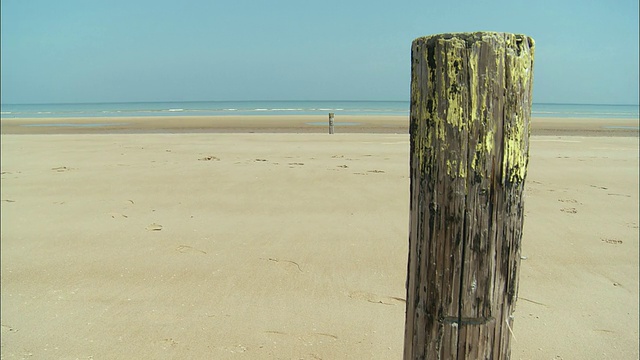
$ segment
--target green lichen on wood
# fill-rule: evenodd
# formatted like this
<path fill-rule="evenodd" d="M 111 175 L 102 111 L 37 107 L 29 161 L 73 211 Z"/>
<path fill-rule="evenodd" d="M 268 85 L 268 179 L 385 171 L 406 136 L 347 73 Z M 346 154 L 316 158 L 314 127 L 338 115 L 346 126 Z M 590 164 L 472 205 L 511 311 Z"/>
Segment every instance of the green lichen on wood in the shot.
<path fill-rule="evenodd" d="M 412 99 L 412 121 L 417 121 L 414 147 L 419 163 L 431 167 L 434 159 L 425 159 L 426 153 L 445 152 L 450 148 L 451 133 L 468 130 L 476 136 L 468 171 L 465 162 L 448 160 L 445 171 L 451 177 L 466 177 L 469 171 L 476 171 L 479 164 L 484 164 L 494 155 L 497 140 L 504 142 L 504 153 L 499 162 L 502 166 L 503 181 L 518 182 L 523 180 L 526 174 L 526 162 L 528 158 L 528 145 L 525 139 L 528 135 L 530 99 L 521 102 L 520 96 L 530 96 L 533 58 L 533 40 L 525 36 L 499 33 L 464 33 L 460 34 L 446 34 L 416 39 L 413 45 L 414 57 L 420 57 L 414 64 L 411 87 Z M 513 112 L 514 119 L 505 119 L 503 139 L 496 139 L 496 119 L 486 119 L 492 114 L 490 106 L 495 97 L 503 94 L 488 94 L 486 90 L 492 86 L 490 82 L 497 80 L 486 75 L 510 77 L 502 80 L 509 84 L 516 85 L 515 103 L 506 106 L 522 107 L 522 110 Z M 487 74 L 481 77 L 477 76 L 480 65 L 496 71 L 510 69 L 506 74 Z M 493 44 L 488 49 L 492 52 L 488 58 L 485 53 L 483 58 L 479 57 L 481 45 L 487 52 L 487 44 Z M 461 79 L 462 63 L 468 66 Z M 480 63 L 491 60 L 492 64 Z M 436 60 L 429 63 L 430 58 Z M 514 90 L 508 87 L 506 91 Z"/>
<path fill-rule="evenodd" d="M 467 106 L 463 96 L 462 85 L 459 80 L 462 65 L 465 61 L 466 43 L 461 39 L 454 38 L 450 39 L 435 39 L 436 44 L 428 44 L 418 39 L 413 43 L 414 55 L 419 57 L 418 63 L 414 62 L 414 66 L 411 86 L 412 92 L 412 115 L 413 121 L 418 121 L 414 134 L 415 144 L 414 148 L 420 164 L 431 165 L 431 159 L 425 159 L 426 152 L 446 151 L 450 145 L 450 132 L 455 131 L 462 131 L 467 124 L 466 114 L 463 108 Z M 466 177 L 466 165 L 461 161 L 456 161 L 455 166 L 447 165 L 447 173 L 451 176 Z M 435 68 L 427 64 L 430 58 L 435 58 L 440 64 Z M 431 86 L 423 92 L 422 83 L 429 82 Z M 429 52 L 438 51 L 435 54 Z"/>
<path fill-rule="evenodd" d="M 447 101 L 446 116 L 445 120 L 447 125 L 460 131 L 467 125 L 467 120 L 463 110 L 464 103 L 463 94 L 463 86 L 459 80 L 462 64 L 467 60 L 463 56 L 466 51 L 466 43 L 463 39 L 454 38 L 441 45 L 441 48 L 445 49 L 446 61 L 444 64 L 446 70 L 442 72 L 443 77 L 446 72 L 447 77 L 440 80 L 442 84 L 449 85 L 443 89 L 443 96 Z M 446 141 L 444 134 L 439 140 Z M 443 128 L 446 125 L 442 124 Z M 444 40 L 439 41 L 444 42 Z"/>
<path fill-rule="evenodd" d="M 447 159 L 446 164 L 446 169 L 447 175 L 454 177 L 466 178 L 467 174 L 467 168 L 465 163 L 456 159 Z"/>
<path fill-rule="evenodd" d="M 533 63 L 534 54 L 533 47 L 533 39 L 520 35 L 506 35 L 507 83 L 511 85 L 513 93 L 513 102 L 511 110 L 511 119 L 505 119 L 503 170 L 503 182 L 507 180 L 512 183 L 521 183 L 525 178 L 529 155 L 528 150 L 528 138 L 530 131 L 530 116 Z"/>

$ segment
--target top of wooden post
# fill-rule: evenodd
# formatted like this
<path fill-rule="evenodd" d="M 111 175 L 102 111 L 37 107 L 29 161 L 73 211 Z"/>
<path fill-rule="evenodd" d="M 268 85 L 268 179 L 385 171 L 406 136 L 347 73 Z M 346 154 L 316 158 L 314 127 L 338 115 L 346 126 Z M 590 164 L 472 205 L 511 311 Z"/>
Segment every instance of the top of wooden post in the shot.
<path fill-rule="evenodd" d="M 486 130 L 482 133 L 483 141 L 478 141 L 478 157 L 489 151 L 492 146 L 494 136 L 502 136 L 504 127 L 505 154 L 502 164 L 503 180 L 518 182 L 524 180 L 527 153 L 514 144 L 520 144 L 520 139 L 528 134 L 530 113 L 533 60 L 534 56 L 534 40 L 526 35 L 496 32 L 472 32 L 436 34 L 415 39 L 412 45 L 412 91 L 411 128 L 425 134 L 421 139 L 427 148 L 436 143 L 446 145 L 450 138 L 449 130 L 461 133 L 480 126 Z M 462 163 L 452 163 L 448 173 L 466 177 L 466 171 Z M 495 117 L 506 125 L 486 127 L 486 117 Z M 508 112 L 504 111 L 504 102 L 515 102 Z M 418 157 L 421 164 L 424 159 L 422 151 Z M 423 77 L 418 82 L 416 77 Z"/>
<path fill-rule="evenodd" d="M 414 44 L 417 42 L 425 42 L 427 43 L 435 41 L 444 41 L 454 39 L 458 39 L 464 41 L 469 46 L 473 43 L 484 40 L 489 37 L 499 38 L 513 38 L 516 42 L 523 41 L 527 41 L 530 49 L 534 47 L 534 40 L 530 37 L 526 35 L 501 32 L 479 31 L 481 32 L 470 32 L 450 33 L 446 33 L 430 35 L 417 38 L 414 40 Z"/>

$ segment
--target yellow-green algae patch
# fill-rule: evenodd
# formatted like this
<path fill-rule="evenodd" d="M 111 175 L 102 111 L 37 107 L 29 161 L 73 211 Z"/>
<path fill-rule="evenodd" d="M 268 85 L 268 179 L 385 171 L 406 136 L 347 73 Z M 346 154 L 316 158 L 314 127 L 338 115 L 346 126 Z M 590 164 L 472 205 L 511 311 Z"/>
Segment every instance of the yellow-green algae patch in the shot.
<path fill-rule="evenodd" d="M 530 102 L 521 98 L 530 96 L 533 55 L 533 41 L 526 36 L 497 33 L 480 33 L 476 34 L 447 35 L 434 39 L 430 49 L 427 38 L 418 39 L 414 42 L 415 56 L 422 56 L 413 64 L 415 73 L 412 78 L 412 116 L 417 123 L 414 128 L 414 149 L 421 168 L 425 163 L 425 151 L 434 150 L 449 152 L 450 131 L 465 132 L 479 136 L 475 144 L 473 160 L 469 165 L 466 158 L 446 160 L 446 171 L 449 176 L 466 178 L 468 172 L 467 164 L 474 170 L 494 153 L 496 140 L 504 142 L 504 151 L 502 161 L 502 175 L 507 176 L 510 182 L 519 182 L 525 178 L 528 155 L 526 139 L 529 124 L 528 117 L 529 109 L 523 109 L 519 107 L 530 107 Z M 487 119 L 486 116 L 496 116 L 487 106 L 492 97 L 486 91 L 491 81 L 502 80 L 514 87 L 505 90 L 516 92 L 514 99 L 519 103 L 504 105 L 515 106 L 514 119 Z M 488 68 L 480 78 L 478 74 L 480 63 L 480 39 L 489 41 L 493 37 L 495 46 L 489 46 L 496 64 L 485 64 Z M 497 121 L 505 121 L 503 139 L 495 139 Z M 465 78 L 459 75 L 464 61 L 469 67 L 469 76 Z M 428 66 L 429 56 L 436 59 L 436 70 Z M 425 88 L 421 82 L 426 82 L 437 89 Z M 469 99 L 463 96 L 463 91 L 468 91 Z M 524 42 L 531 45 L 531 50 L 526 45 L 522 48 Z M 430 55 L 429 52 L 438 50 L 438 53 Z M 467 48 L 467 38 L 471 43 Z M 495 75 L 498 79 L 489 78 Z M 426 89 L 428 94 L 421 93 Z M 442 100 L 447 104 L 439 104 Z"/>
<path fill-rule="evenodd" d="M 446 52 L 446 69 L 447 79 L 442 79 L 440 84 L 447 84 L 448 79 L 449 86 L 445 87 L 447 102 L 446 119 L 446 123 L 460 131 L 464 128 L 468 120 L 463 111 L 463 99 L 461 89 L 464 87 L 458 81 L 460 69 L 464 60 L 462 55 L 464 54 L 466 45 L 463 39 L 454 38 L 446 42 L 446 46 L 441 46 Z M 443 142 L 447 142 L 444 136 L 440 138 Z"/>
<path fill-rule="evenodd" d="M 506 119 L 509 125 L 505 124 L 504 139 L 503 180 L 504 182 L 506 175 L 511 183 L 517 183 L 523 181 L 526 175 L 526 168 L 528 160 L 528 140 L 530 121 L 529 123 L 530 99 L 521 97 L 530 95 L 531 87 L 533 56 L 533 40 L 523 36 L 511 35 L 507 37 L 507 49 L 511 56 L 507 56 L 510 78 L 507 80 L 513 84 L 514 90 L 518 90 L 517 97 L 518 104 L 515 107 L 513 122 Z M 527 42 L 526 49 L 518 48 L 524 46 L 524 42 Z M 528 48 L 531 43 L 531 49 Z"/>
<path fill-rule="evenodd" d="M 465 178 L 467 175 L 467 167 L 464 161 L 460 161 L 456 159 L 447 159 L 446 163 L 447 171 L 447 175 L 456 177 Z"/>

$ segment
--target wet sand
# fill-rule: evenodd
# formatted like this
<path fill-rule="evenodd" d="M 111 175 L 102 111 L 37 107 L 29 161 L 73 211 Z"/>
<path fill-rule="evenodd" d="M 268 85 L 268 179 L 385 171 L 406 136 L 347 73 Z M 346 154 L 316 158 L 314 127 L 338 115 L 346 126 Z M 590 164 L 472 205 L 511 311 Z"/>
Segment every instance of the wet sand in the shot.
<path fill-rule="evenodd" d="M 2 119 L 0 123 L 0 133 L 5 134 L 105 134 L 128 133 L 298 133 L 328 133 L 328 117 L 319 115 L 299 116 L 292 115 L 282 116 L 264 116 L 225 116 L 181 117 L 174 116 L 156 117 L 82 118 L 46 118 Z M 531 125 L 532 135 L 571 135 L 594 136 L 639 136 L 638 119 L 590 119 L 568 118 L 533 118 Z M 405 116 L 350 116 L 336 115 L 334 125 L 335 133 L 390 133 L 407 134 L 409 130 L 409 119 Z"/>

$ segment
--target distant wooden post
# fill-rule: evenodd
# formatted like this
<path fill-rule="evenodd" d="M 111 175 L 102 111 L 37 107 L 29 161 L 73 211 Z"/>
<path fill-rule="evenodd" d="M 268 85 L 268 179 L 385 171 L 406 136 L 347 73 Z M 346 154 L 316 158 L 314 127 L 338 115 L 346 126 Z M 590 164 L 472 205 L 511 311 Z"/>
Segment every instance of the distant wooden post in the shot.
<path fill-rule="evenodd" d="M 415 39 L 412 46 L 411 101 L 410 109 L 410 225 L 404 359 L 508 359 L 518 287 L 521 235 L 523 223 L 523 191 L 528 161 L 534 41 L 527 36 L 501 33 L 461 33 L 436 35 Z"/>
<path fill-rule="evenodd" d="M 329 113 L 329 134 L 334 134 L 334 113 Z"/>

